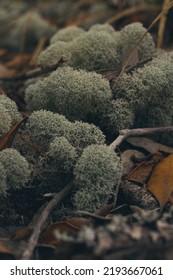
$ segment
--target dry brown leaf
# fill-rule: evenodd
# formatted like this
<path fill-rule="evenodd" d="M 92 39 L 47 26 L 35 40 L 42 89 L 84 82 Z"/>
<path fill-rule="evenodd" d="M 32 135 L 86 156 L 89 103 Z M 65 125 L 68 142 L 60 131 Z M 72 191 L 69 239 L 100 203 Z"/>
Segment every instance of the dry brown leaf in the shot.
<path fill-rule="evenodd" d="M 4 244 L 1 242 L 0 243 L 0 259 L 14 259 L 15 258 L 14 255 L 10 249 L 11 248 L 9 248 Z M 9 257 L 5 257 L 5 255 L 7 256 Z"/>
<path fill-rule="evenodd" d="M 146 183 L 146 182 L 150 175 L 153 168 L 161 159 L 163 157 L 161 153 L 158 153 L 154 155 L 151 155 L 144 160 L 144 161 L 137 165 L 137 167 L 132 170 L 128 175 L 126 178 L 129 181 L 142 184 Z"/>
<path fill-rule="evenodd" d="M 137 150 L 131 149 L 129 149 L 122 152 L 121 156 L 122 170 L 122 174 L 123 176 L 127 176 L 131 170 L 135 167 L 135 162 L 138 162 L 145 158 L 145 157 L 144 153 L 141 152 Z"/>
<path fill-rule="evenodd" d="M 153 154 L 158 152 L 173 153 L 173 148 L 169 147 L 165 145 L 163 145 L 152 140 L 148 138 L 144 137 L 130 137 L 126 139 L 126 143 L 127 142 L 133 145 L 133 146 L 140 147 L 146 150 L 150 153 Z"/>
<path fill-rule="evenodd" d="M 65 220 L 67 221 L 63 221 L 57 222 L 51 225 L 44 231 L 39 240 L 39 244 L 44 244 L 50 245 L 57 246 L 61 241 L 56 238 L 55 233 L 56 230 L 62 233 L 76 232 L 80 230 L 82 226 L 87 224 L 89 221 L 88 219 L 82 218 L 73 218 L 69 219 Z"/>
<path fill-rule="evenodd" d="M 13 67 L 11 68 L 22 66 L 27 64 L 31 58 L 31 55 L 26 53 L 22 53 L 20 54 L 19 54 L 12 58 L 10 61 L 6 62 L 5 66 L 6 65 L 8 67 Z"/>
<path fill-rule="evenodd" d="M 170 155 L 159 162 L 154 169 L 148 182 L 148 187 L 149 191 L 153 194 L 159 203 L 161 207 L 163 207 L 169 202 L 173 203 L 171 198 L 173 190 L 173 154 L 170 154 Z"/>
<path fill-rule="evenodd" d="M 17 241 L 21 240 L 25 240 L 29 238 L 33 230 L 32 228 L 26 227 L 27 228 L 22 228 L 15 232 L 15 233 L 11 238 L 11 240 Z"/>
<path fill-rule="evenodd" d="M 9 69 L 3 68 L 1 69 L 0 70 L 0 75 L 1 79 L 3 76 L 3 78 L 8 77 L 12 77 L 16 75 L 17 73 L 17 71 L 13 69 Z"/>
<path fill-rule="evenodd" d="M 9 52 L 5 49 L 0 49 L 0 57 L 6 56 L 5 55 Z"/>

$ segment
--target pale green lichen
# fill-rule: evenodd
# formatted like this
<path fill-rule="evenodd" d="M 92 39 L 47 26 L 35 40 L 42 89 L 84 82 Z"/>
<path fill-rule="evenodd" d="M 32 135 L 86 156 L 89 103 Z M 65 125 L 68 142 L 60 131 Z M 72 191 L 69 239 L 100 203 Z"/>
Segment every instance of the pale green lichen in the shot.
<path fill-rule="evenodd" d="M 119 66 L 120 58 L 116 51 L 117 43 L 116 36 L 112 36 L 116 34 L 116 32 L 113 33 L 112 27 L 108 25 L 99 26 L 94 26 L 87 32 L 82 32 L 76 37 L 72 40 L 68 42 L 60 41 L 56 41 L 52 44 L 45 50 L 41 53 L 38 59 L 38 63 L 44 66 L 50 65 L 54 63 L 59 60 L 63 56 L 66 60 L 66 64 L 75 68 L 89 70 L 98 70 L 108 68 L 115 68 Z M 97 30 L 99 27 L 99 33 Z"/>
<path fill-rule="evenodd" d="M 37 158 L 41 155 L 44 155 L 48 150 L 50 144 L 55 137 L 65 137 L 71 145 L 75 147 L 78 154 L 80 154 L 85 147 L 92 144 L 103 144 L 105 140 L 105 137 L 101 130 L 93 124 L 85 123 L 81 121 L 77 121 L 73 123 L 69 121 L 62 115 L 51 112 L 44 110 L 39 110 L 41 111 L 36 111 L 31 114 L 26 123 L 24 128 L 20 131 L 18 133 L 13 142 L 13 146 L 22 152 L 27 158 L 30 161 L 34 160 L 34 162 L 37 162 Z"/>
<path fill-rule="evenodd" d="M 65 137 L 55 137 L 51 143 L 50 144 L 48 151 L 45 156 L 47 162 L 49 166 L 51 166 L 55 167 L 58 171 L 59 173 L 70 172 L 72 169 L 76 161 L 77 157 L 77 153 L 75 147 L 72 146 Z"/>
<path fill-rule="evenodd" d="M 0 161 L 0 196 L 2 196 L 6 194 L 6 187 L 7 189 L 6 180 L 6 172 L 4 167 L 2 163 Z"/>
<path fill-rule="evenodd" d="M 128 102 L 132 109 L 135 113 L 135 120 L 134 127 L 157 126 L 163 126 L 170 125 L 170 120 L 172 115 L 173 105 L 173 97 L 171 84 L 172 83 L 168 82 L 169 77 L 166 73 L 166 66 L 162 68 L 156 65 L 153 65 L 149 63 L 142 68 L 135 71 L 131 74 L 124 74 L 122 78 L 116 83 L 114 90 L 114 98 L 124 98 Z M 171 70 L 169 74 L 171 80 L 170 73 L 173 73 Z"/>
<path fill-rule="evenodd" d="M 79 154 L 83 151 L 83 149 L 92 144 L 104 144 L 105 140 L 105 137 L 101 130 L 93 124 L 85 123 L 81 121 L 76 121 L 73 123 L 71 123 L 71 125 L 68 130 L 65 136 L 72 145 L 75 146 Z"/>
<path fill-rule="evenodd" d="M 48 39 L 57 31 L 56 27 L 51 24 L 42 17 L 39 13 L 35 12 L 29 12 L 31 13 L 26 13 L 19 17 L 18 19 L 11 30 L 9 37 L 8 43 L 11 47 L 15 48 L 19 48 L 21 45 L 21 43 L 23 43 L 23 47 L 28 50 L 32 50 L 33 48 L 38 42 L 43 37 Z M 23 39 L 23 41 L 21 41 L 22 35 L 25 30 L 25 35 Z"/>
<path fill-rule="evenodd" d="M 155 52 L 155 46 L 154 41 L 151 35 L 147 31 L 147 30 L 141 23 L 137 22 L 136 22 L 125 26 L 120 32 L 119 41 L 118 39 L 117 49 L 120 56 L 122 56 L 124 47 L 128 47 L 131 48 L 135 47 L 144 34 L 146 33 L 145 37 L 143 39 L 137 47 L 139 59 L 139 61 L 143 61 L 152 58 Z"/>
<path fill-rule="evenodd" d="M 57 114 L 44 110 L 39 110 L 41 111 L 36 111 L 31 114 L 26 123 L 24 129 L 20 132 L 18 134 L 13 144 L 15 148 L 19 149 L 23 154 L 27 155 L 27 157 L 36 158 L 41 154 L 39 153 L 45 153 L 47 150 L 50 143 L 54 137 L 59 136 L 64 136 L 69 127 L 70 123 L 64 116 Z"/>
<path fill-rule="evenodd" d="M 50 143 L 48 150 L 44 155 L 41 155 L 38 161 L 37 169 L 39 170 L 38 174 L 41 179 L 40 182 L 43 190 L 43 187 L 49 190 L 50 191 L 58 191 L 62 189 L 62 188 L 72 180 L 73 176 L 73 168 L 76 162 L 78 155 L 76 151 L 75 147 L 72 146 L 65 137 L 55 137 Z"/>
<path fill-rule="evenodd" d="M 70 61 L 71 65 L 76 68 L 89 70 L 90 71 L 94 71 L 104 69 L 118 68 L 119 66 L 120 60 L 121 58 L 117 52 L 117 42 L 114 37 L 110 34 L 105 32 L 90 31 L 83 34 L 81 35 L 74 40 L 73 41 L 72 49 L 72 53 Z"/>
<path fill-rule="evenodd" d="M 81 34 L 85 32 L 82 28 L 75 26 L 68 26 L 70 27 L 66 27 L 61 29 L 57 31 L 51 39 L 50 42 L 51 44 L 57 42 L 57 41 L 70 42 L 80 35 Z"/>
<path fill-rule="evenodd" d="M 29 165 L 25 158 L 16 150 L 11 148 L 10 148 L 0 151 L 0 164 L 4 167 L 6 175 L 6 183 L 7 189 L 17 189 L 24 186 L 29 181 L 30 175 L 30 170 Z"/>
<path fill-rule="evenodd" d="M 12 125 L 12 121 L 10 116 L 5 108 L 0 104 L 0 137 L 4 136 L 10 129 L 11 125 Z"/>
<path fill-rule="evenodd" d="M 95 31 L 93 32 L 105 32 L 110 34 L 114 34 L 115 33 L 115 29 L 109 24 L 105 23 L 106 24 L 95 24 L 90 27 L 89 32 L 91 31 L 91 32 Z"/>
<path fill-rule="evenodd" d="M 104 131 L 109 134 L 116 134 L 119 130 L 127 128 L 133 127 L 134 121 L 134 113 L 130 105 L 125 99 L 121 98 L 118 99 L 109 101 L 109 102 L 105 108 L 105 112 L 104 110 L 101 118 L 100 125 L 100 126 L 103 130 Z"/>
<path fill-rule="evenodd" d="M 4 95 L 0 95 L 0 105 L 3 106 L 11 118 L 11 121 L 12 125 L 17 123 L 21 118 L 21 116 L 19 112 L 18 113 L 18 109 L 16 103 L 12 100 L 6 96 Z"/>
<path fill-rule="evenodd" d="M 57 41 L 53 44 L 52 44 L 49 46 L 44 50 L 43 50 L 39 56 L 38 63 L 39 64 L 43 67 L 44 67 L 58 63 L 62 57 L 65 60 L 64 64 L 70 65 L 71 51 L 71 42 Z"/>
<path fill-rule="evenodd" d="M 120 159 L 113 150 L 109 147 L 105 145 L 91 145 L 84 149 L 82 154 L 75 166 L 74 171 L 75 179 L 75 183 L 77 190 L 74 196 L 74 204 L 77 209 L 92 211 L 104 205 L 110 197 L 114 192 L 115 188 L 119 181 L 121 176 L 121 168 Z"/>
<path fill-rule="evenodd" d="M 99 114 L 101 113 L 105 103 L 109 99 L 111 98 L 112 94 L 108 81 L 102 78 L 102 76 L 93 72 L 87 72 L 83 70 L 75 70 L 70 67 L 64 67 L 59 69 L 54 72 L 48 77 L 41 81 L 29 86 L 26 90 L 26 94 L 25 99 L 30 110 L 40 109 L 40 104 L 44 102 L 43 108 L 64 115 L 71 120 L 82 120 L 92 122 L 97 119 Z"/>

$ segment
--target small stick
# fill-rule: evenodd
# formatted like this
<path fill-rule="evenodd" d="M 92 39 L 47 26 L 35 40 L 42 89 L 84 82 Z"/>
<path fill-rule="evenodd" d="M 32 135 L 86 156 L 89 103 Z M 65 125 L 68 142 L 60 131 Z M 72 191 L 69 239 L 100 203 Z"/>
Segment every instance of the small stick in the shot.
<path fill-rule="evenodd" d="M 72 182 L 65 186 L 63 190 L 56 194 L 55 195 L 45 207 L 38 219 L 37 223 L 36 223 L 31 236 L 28 242 L 27 247 L 24 251 L 22 255 L 21 260 L 26 260 L 31 259 L 33 252 L 37 244 L 40 234 L 42 231 L 43 226 L 47 219 L 50 214 L 55 207 L 60 204 L 65 197 L 70 193 L 73 188 L 74 185 L 73 182 Z"/>
<path fill-rule="evenodd" d="M 134 136 L 139 136 L 158 133 L 165 132 L 173 132 L 173 126 L 168 126 L 166 127 L 149 128 L 145 128 L 129 129 L 124 129 L 119 131 L 119 136 L 108 146 L 111 148 L 115 150 L 126 138 Z"/>
<path fill-rule="evenodd" d="M 155 11 L 160 11 L 161 9 L 160 5 L 142 4 L 140 4 L 140 5 L 132 7 L 125 9 L 118 13 L 114 16 L 107 20 L 107 23 L 112 24 L 125 17 L 127 17 L 135 14 L 140 12 Z"/>
<path fill-rule="evenodd" d="M 167 17 L 167 14 L 169 10 L 166 9 L 167 6 L 170 2 L 170 0 L 164 0 L 163 7 L 162 6 L 163 13 L 159 23 L 158 34 L 157 43 L 157 47 L 160 48 L 162 47 L 164 36 L 165 29 Z"/>
<path fill-rule="evenodd" d="M 43 74 L 44 74 L 54 71 L 59 67 L 61 67 L 59 66 L 65 62 L 65 61 L 63 57 L 61 57 L 61 59 L 55 64 L 48 66 L 44 68 L 41 68 L 33 70 L 18 76 L 6 77 L 0 77 L 0 81 L 5 81 L 12 82 L 16 81 L 25 80 L 37 77 Z"/>

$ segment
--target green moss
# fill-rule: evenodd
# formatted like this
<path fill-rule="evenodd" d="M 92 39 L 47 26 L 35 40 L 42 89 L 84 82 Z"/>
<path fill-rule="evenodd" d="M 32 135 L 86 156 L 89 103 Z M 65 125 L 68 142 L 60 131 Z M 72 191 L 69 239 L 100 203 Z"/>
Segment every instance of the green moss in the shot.
<path fill-rule="evenodd" d="M 18 113 L 18 109 L 17 106 L 15 102 L 9 98 L 3 95 L 0 95 L 0 105 L 4 107 L 11 118 L 11 121 L 12 125 L 17 123 L 21 118 L 21 116 L 19 112 Z"/>
<path fill-rule="evenodd" d="M 6 175 L 6 184 L 8 189 L 16 189 L 25 185 L 28 181 L 30 177 L 30 172 L 29 165 L 25 158 L 16 150 L 11 148 L 10 148 L 0 151 L 0 164 L 4 167 Z"/>
<path fill-rule="evenodd" d="M 101 122 L 100 125 L 103 130 L 104 131 L 109 134 L 116 134 L 119 130 L 132 127 L 134 123 L 134 113 L 131 107 L 125 99 L 121 98 L 120 99 L 112 100 L 105 106 L 105 112 L 104 110 L 101 118 Z"/>
<path fill-rule="evenodd" d="M 45 156 L 47 159 L 48 164 L 49 162 L 49 166 L 54 166 L 57 170 L 58 168 L 58 172 L 68 172 L 72 169 L 77 158 L 77 153 L 75 147 L 72 146 L 65 137 L 55 137 L 51 143 L 50 144 L 48 151 Z"/>
<path fill-rule="evenodd" d="M 45 67 L 49 65 L 52 65 L 56 63 L 63 57 L 63 58 L 65 61 L 64 65 L 65 64 L 70 65 L 71 51 L 72 45 L 71 47 L 71 42 L 57 41 L 56 42 L 47 47 L 46 49 L 42 51 L 38 58 L 38 64 L 39 64 L 43 67 Z"/>
<path fill-rule="evenodd" d="M 65 137 L 55 137 L 50 143 L 48 150 L 45 154 L 40 156 L 38 162 L 36 169 L 40 170 L 35 174 L 40 176 L 39 182 L 40 182 L 42 187 L 42 191 L 43 191 L 43 187 L 46 191 L 58 191 L 60 190 L 73 179 L 73 168 L 76 162 L 77 158 L 77 153 L 75 147 L 72 146 Z"/>
<path fill-rule="evenodd" d="M 47 142 L 47 143 L 56 136 L 63 136 L 66 132 L 69 126 L 69 122 L 68 121 L 64 116 L 57 114 L 44 110 L 39 110 L 41 111 L 36 111 L 31 114 L 26 124 L 25 129 L 25 134 L 29 136 L 32 141 L 40 142 Z"/>
<path fill-rule="evenodd" d="M 12 125 L 12 121 L 10 116 L 5 108 L 0 104 L 0 137 L 4 136 L 10 129 L 11 125 Z"/>
<path fill-rule="evenodd" d="M 173 104 L 173 97 L 171 85 L 168 81 L 168 76 L 166 72 L 166 66 L 161 69 L 159 66 L 148 63 L 143 68 L 139 69 L 131 74 L 124 74 L 122 78 L 116 84 L 114 91 L 114 98 L 123 98 L 127 100 L 132 109 L 135 113 L 135 127 L 142 127 L 149 126 L 153 123 L 153 126 L 161 126 L 170 125 L 170 116 L 172 116 Z M 161 113 L 160 118 L 159 117 L 159 112 Z"/>
<path fill-rule="evenodd" d="M 82 28 L 75 26 L 68 26 L 70 27 L 66 27 L 61 29 L 56 33 L 54 35 L 51 39 L 51 41 L 50 39 L 51 44 L 57 42 L 57 41 L 70 42 L 81 34 L 85 32 Z"/>
<path fill-rule="evenodd" d="M 56 27 L 51 24 L 43 18 L 40 14 L 36 12 L 30 11 L 30 13 L 25 13 L 21 16 L 18 19 L 13 26 L 13 27 L 9 36 L 8 45 L 9 43 L 10 47 L 19 49 L 21 47 L 21 43 L 23 43 L 23 46 L 25 50 L 31 50 L 36 46 L 40 39 L 44 37 L 45 38 L 49 39 L 56 31 Z M 25 35 L 22 39 L 22 35 L 25 30 Z M 20 40 L 23 39 L 23 41 Z"/>
<path fill-rule="evenodd" d="M 6 183 L 6 172 L 4 167 L 2 163 L 0 161 L 0 196 L 1 196 L 5 195 L 7 186 Z"/>
<path fill-rule="evenodd" d="M 118 68 L 119 66 L 120 60 L 121 58 L 117 52 L 116 47 L 117 49 L 117 43 L 114 37 L 110 34 L 105 32 L 90 31 L 86 33 L 81 35 L 74 40 L 73 40 L 71 60 L 71 65 L 76 68 L 89 70 L 90 71 L 94 71 L 104 69 Z"/>
<path fill-rule="evenodd" d="M 50 76 L 39 82 L 29 86 L 26 90 L 26 101 L 30 110 L 40 109 L 40 104 L 44 102 L 43 108 L 64 115 L 68 118 L 72 120 L 81 120 L 93 122 L 98 116 L 101 112 L 105 102 L 111 97 L 112 93 L 109 84 L 109 82 L 103 79 L 101 75 L 94 73 L 90 73 L 83 70 L 75 70 L 70 67 L 63 67 L 53 72 Z"/>
<path fill-rule="evenodd" d="M 93 124 L 85 123 L 81 121 L 74 121 L 76 122 L 72 123 L 67 132 L 65 136 L 72 145 L 75 146 L 79 154 L 83 151 L 83 149 L 92 144 L 104 144 L 105 140 L 105 137 L 101 130 Z"/>
<path fill-rule="evenodd" d="M 76 186 L 78 190 L 74 196 L 74 205 L 79 209 L 87 210 L 92 211 L 106 204 L 107 200 L 114 192 L 114 190 L 121 176 L 121 171 L 120 160 L 119 158 L 112 149 L 105 145 L 92 145 L 85 148 L 74 169 L 75 181 Z"/>
<path fill-rule="evenodd" d="M 95 24 L 90 27 L 89 32 L 105 32 L 113 35 L 115 33 L 115 29 L 109 24 L 105 23 L 107 24 Z"/>
<path fill-rule="evenodd" d="M 139 40 L 144 34 L 147 30 L 148 29 L 144 28 L 142 24 L 138 22 L 136 22 L 125 26 L 120 32 L 119 40 L 118 43 L 117 48 L 118 52 L 122 57 L 122 52 L 124 48 L 125 47 L 129 46 L 130 47 L 135 47 Z M 152 36 L 149 34 L 151 33 L 147 33 L 145 37 L 141 42 L 137 48 L 138 51 L 139 61 L 141 61 L 152 58 L 155 52 L 155 45 Z"/>

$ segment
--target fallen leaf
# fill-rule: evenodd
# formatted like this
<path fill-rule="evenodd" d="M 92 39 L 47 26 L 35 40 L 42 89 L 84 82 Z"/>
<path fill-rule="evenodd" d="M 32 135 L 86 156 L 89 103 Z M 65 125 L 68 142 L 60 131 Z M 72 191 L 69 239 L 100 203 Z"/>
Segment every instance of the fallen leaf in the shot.
<path fill-rule="evenodd" d="M 0 57 L 6 56 L 5 55 L 9 52 L 5 49 L 0 49 Z"/>
<path fill-rule="evenodd" d="M 149 190 L 155 197 L 159 203 L 161 207 L 164 207 L 168 202 L 172 202 L 173 182 L 173 174 L 172 169 L 173 171 L 173 154 L 171 154 L 165 158 L 158 163 L 155 167 L 152 173 L 147 185 Z"/>
<path fill-rule="evenodd" d="M 0 76 L 1 78 L 8 77 L 12 77 L 17 74 L 17 71 L 13 69 L 9 69 L 4 68 L 0 69 Z"/>
<path fill-rule="evenodd" d="M 26 53 L 22 53 L 20 54 L 19 54 L 12 58 L 10 61 L 6 62 L 5 66 L 6 65 L 8 67 L 17 67 L 21 66 L 20 67 L 27 64 L 31 58 L 31 55 Z"/>
<path fill-rule="evenodd" d="M 148 138 L 144 137 L 130 137 L 125 140 L 125 141 L 133 145 L 133 146 L 140 147 L 144 149 L 150 153 L 153 154 L 158 152 L 173 153 L 173 148 L 169 147 L 165 145 L 163 145 L 152 140 Z"/>
<path fill-rule="evenodd" d="M 30 237 L 33 230 L 32 228 L 26 227 L 27 228 L 22 228 L 16 231 L 15 233 L 11 238 L 11 240 L 17 241 L 21 240 L 25 240 L 29 238 Z"/>
<path fill-rule="evenodd" d="M 0 243 L 0 259 L 3 260 L 15 259 L 15 257 L 10 248 L 9 248 L 4 244 L 1 242 Z"/>
<path fill-rule="evenodd" d="M 62 233 L 76 232 L 80 230 L 82 226 L 87 224 L 88 222 L 89 224 L 89 220 L 84 218 L 72 218 L 70 219 L 65 220 L 67 221 L 63 221 L 57 222 L 51 225 L 44 231 L 39 240 L 39 244 L 50 245 L 57 246 L 61 241 L 57 239 L 55 235 L 55 231 L 58 231 Z"/>
<path fill-rule="evenodd" d="M 158 153 L 154 155 L 151 155 L 148 157 L 134 168 L 128 175 L 125 179 L 126 179 L 129 181 L 142 184 L 146 183 L 154 167 L 162 158 L 163 157 L 161 153 Z"/>
<path fill-rule="evenodd" d="M 131 149 L 127 149 L 129 150 L 125 150 L 121 155 L 122 171 L 122 175 L 124 176 L 128 174 L 129 174 L 129 173 L 135 166 L 135 164 L 138 160 L 138 162 L 145 158 L 145 157 L 144 153 L 141 152 L 137 150 Z"/>
<path fill-rule="evenodd" d="M 28 118 L 29 117 L 26 117 L 24 118 L 18 122 L 13 126 L 11 128 L 5 135 L 1 140 L 0 138 L 0 151 L 4 149 L 8 146 L 10 145 L 14 138 L 17 132 L 20 127 Z"/>

